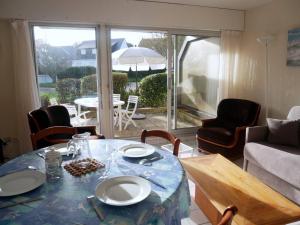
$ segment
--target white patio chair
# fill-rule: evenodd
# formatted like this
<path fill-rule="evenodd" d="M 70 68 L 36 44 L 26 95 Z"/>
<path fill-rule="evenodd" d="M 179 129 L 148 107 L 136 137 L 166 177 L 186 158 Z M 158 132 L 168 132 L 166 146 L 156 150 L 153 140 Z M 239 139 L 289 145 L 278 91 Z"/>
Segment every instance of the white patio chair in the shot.
<path fill-rule="evenodd" d="M 118 125 L 117 124 L 118 118 L 119 113 L 117 105 L 115 108 L 114 106 L 113 116 L 114 114 L 114 126 Z M 119 94 L 113 94 L 113 102 L 118 101 L 122 100 L 121 99 L 121 95 Z"/>
<path fill-rule="evenodd" d="M 124 129 L 126 129 L 130 122 L 136 127 L 137 127 L 135 122 L 132 119 L 136 111 L 138 103 L 138 96 L 129 95 L 127 103 L 126 109 L 122 110 L 122 122 L 125 123 Z"/>

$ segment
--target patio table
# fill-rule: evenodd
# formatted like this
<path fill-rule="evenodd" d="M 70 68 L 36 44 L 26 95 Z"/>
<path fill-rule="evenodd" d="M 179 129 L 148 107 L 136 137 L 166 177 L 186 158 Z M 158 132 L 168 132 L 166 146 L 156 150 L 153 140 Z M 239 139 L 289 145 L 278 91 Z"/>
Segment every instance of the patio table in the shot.
<path fill-rule="evenodd" d="M 38 188 L 30 192 L 18 196 L 10 197 L 0 197 L 0 206 L 9 202 L 16 202 L 25 199 L 43 196 L 43 200 L 24 204 L 0 210 L 0 224 L 23 224 L 40 225 L 45 224 L 49 225 L 72 224 L 84 225 L 91 224 L 122 225 L 172 225 L 181 224 L 181 219 L 188 216 L 189 212 L 190 198 L 188 185 L 186 175 L 178 159 L 167 151 L 156 148 L 156 152 L 152 154 L 160 155 L 164 158 L 153 162 L 152 166 L 146 166 L 138 164 L 139 159 L 131 160 L 123 157 L 120 153 L 116 153 L 107 176 L 112 177 L 122 175 L 136 175 L 145 173 L 150 174 L 150 178 L 165 186 L 166 190 L 150 182 L 152 192 L 146 199 L 139 203 L 128 206 L 111 206 L 103 203 L 96 199 L 96 204 L 102 211 L 105 217 L 105 221 L 100 221 L 92 207 L 87 202 L 86 197 L 95 193 L 95 188 L 98 183 L 104 181 L 98 178 L 102 175 L 101 169 L 81 177 L 74 177 L 62 168 L 62 178 L 54 182 L 47 182 Z M 81 153 L 80 158 L 84 158 L 90 156 L 100 161 L 107 154 L 106 147 L 117 149 L 124 145 L 138 143 L 134 141 L 107 139 L 105 140 L 89 140 L 90 150 L 90 155 L 86 152 Z M 35 151 L 21 156 L 7 163 L 0 167 L 0 176 L 10 171 L 22 168 L 32 165 L 45 172 L 44 161 L 42 158 L 38 157 Z M 44 151 L 42 149 L 37 152 Z"/>
<path fill-rule="evenodd" d="M 82 106 L 92 108 L 98 108 L 98 97 L 89 97 L 85 98 L 82 98 L 76 99 L 75 98 L 74 103 L 78 105 L 78 114 L 82 113 L 81 112 L 81 108 Z M 118 109 L 118 119 L 119 131 L 122 131 L 122 110 L 121 106 L 125 104 L 125 102 L 120 100 L 113 100 L 113 104 L 114 108 L 116 105 Z M 98 109 L 97 112 L 97 119 L 99 118 L 98 113 Z"/>

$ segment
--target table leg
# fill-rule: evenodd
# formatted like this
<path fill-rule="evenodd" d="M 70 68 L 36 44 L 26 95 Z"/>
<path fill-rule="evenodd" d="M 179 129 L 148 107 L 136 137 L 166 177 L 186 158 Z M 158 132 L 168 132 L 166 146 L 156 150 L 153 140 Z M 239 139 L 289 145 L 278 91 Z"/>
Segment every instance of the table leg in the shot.
<path fill-rule="evenodd" d="M 78 104 L 78 115 L 82 114 L 81 113 L 81 106 L 82 105 Z"/>
<path fill-rule="evenodd" d="M 119 126 L 119 131 L 122 131 L 122 114 L 121 105 L 118 105 L 118 115 L 119 113 L 118 118 L 119 122 L 118 120 Z"/>

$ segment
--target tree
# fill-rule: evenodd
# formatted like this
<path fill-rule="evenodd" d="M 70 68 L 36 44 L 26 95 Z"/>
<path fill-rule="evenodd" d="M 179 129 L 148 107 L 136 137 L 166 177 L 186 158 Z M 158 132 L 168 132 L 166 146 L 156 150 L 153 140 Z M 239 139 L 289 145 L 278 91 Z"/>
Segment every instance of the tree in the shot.
<path fill-rule="evenodd" d="M 73 46 L 64 46 L 58 47 L 36 41 L 36 57 L 38 69 L 38 74 L 47 74 L 51 76 L 54 81 L 55 79 L 57 74 L 62 71 L 71 66 Z"/>

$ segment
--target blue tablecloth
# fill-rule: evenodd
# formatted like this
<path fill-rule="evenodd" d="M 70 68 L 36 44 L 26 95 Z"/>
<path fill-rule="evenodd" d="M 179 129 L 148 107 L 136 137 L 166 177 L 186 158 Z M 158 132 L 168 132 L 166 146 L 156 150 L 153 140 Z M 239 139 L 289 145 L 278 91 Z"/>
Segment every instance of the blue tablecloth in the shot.
<path fill-rule="evenodd" d="M 44 200 L 29 203 L 8 208 L 0 209 L 0 224 L 13 224 L 40 225 L 45 224 L 49 225 L 72 224 L 84 225 L 93 224 L 122 225 L 148 225 L 152 224 L 163 225 L 172 225 L 181 224 L 181 218 L 187 217 L 189 213 L 190 198 L 187 180 L 185 173 L 178 159 L 168 152 L 157 148 L 155 153 L 164 157 L 160 160 L 153 162 L 152 166 L 145 166 L 138 164 L 138 160 L 124 158 L 119 154 L 115 154 L 115 159 L 108 174 L 110 177 L 122 175 L 136 175 L 146 173 L 154 180 L 164 185 L 168 189 L 164 189 L 151 183 L 152 189 L 151 195 L 143 201 L 134 205 L 121 207 L 107 205 L 97 200 L 97 204 L 105 214 L 105 221 L 101 222 L 94 211 L 88 203 L 86 197 L 94 194 L 97 183 L 101 182 L 99 178 L 102 172 L 101 170 L 86 175 L 81 177 L 74 177 L 62 168 L 62 178 L 55 182 L 47 182 L 40 187 L 30 192 L 14 197 L 0 197 L 0 206 L 4 204 L 38 196 L 44 196 Z M 36 151 L 21 156 L 7 163 L 0 167 L 0 175 L 16 169 L 23 168 L 28 165 L 32 165 L 38 167 L 41 171 L 45 171 L 44 160 L 36 155 Z M 107 144 L 111 148 L 118 149 L 122 146 L 134 143 L 133 141 L 117 140 L 108 140 L 93 140 L 89 141 L 92 157 L 100 161 L 105 157 Z M 86 152 L 82 152 L 80 157 L 84 158 L 88 156 Z"/>

